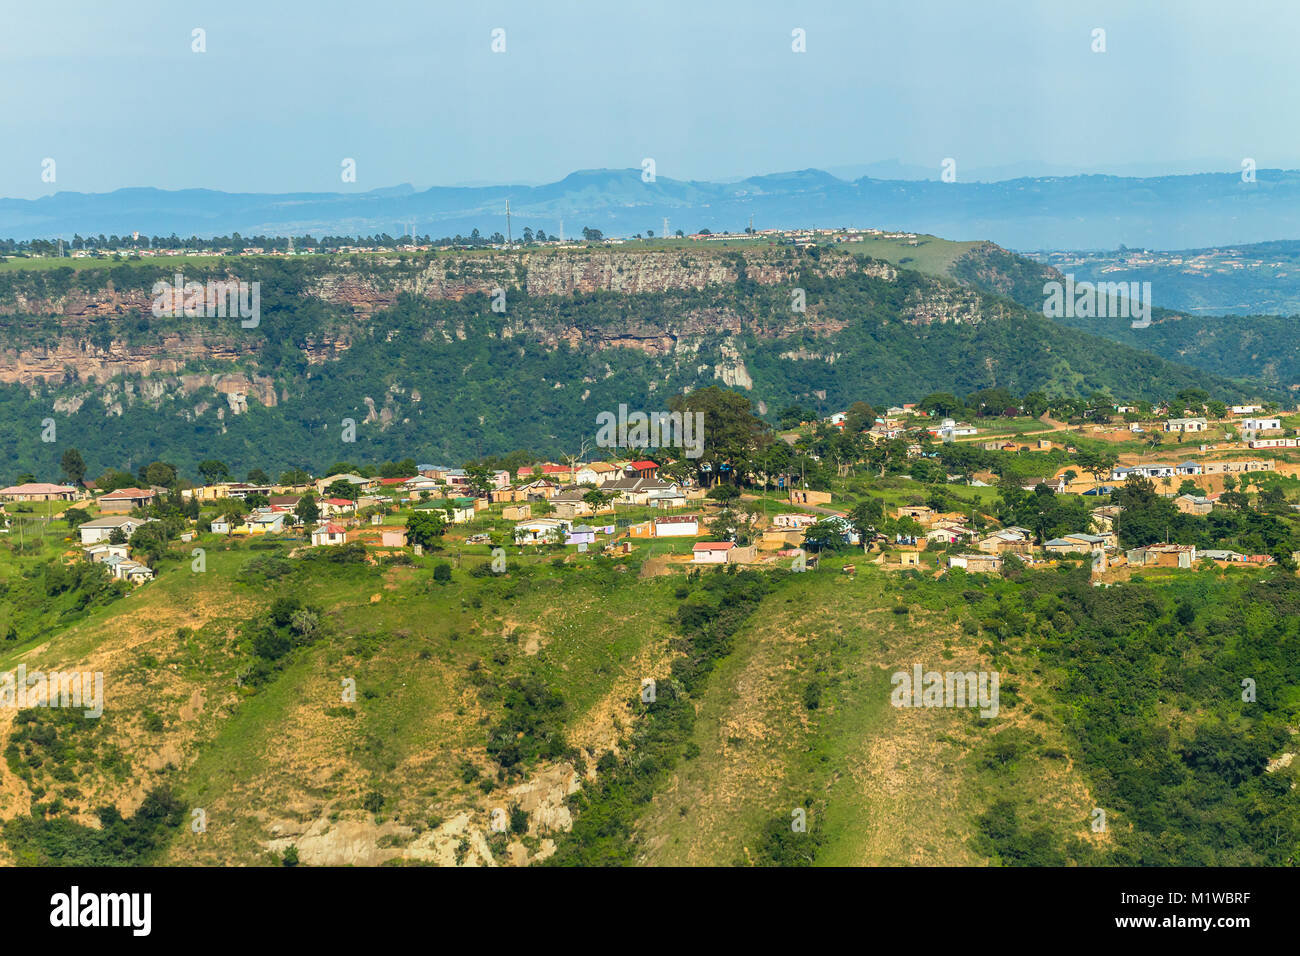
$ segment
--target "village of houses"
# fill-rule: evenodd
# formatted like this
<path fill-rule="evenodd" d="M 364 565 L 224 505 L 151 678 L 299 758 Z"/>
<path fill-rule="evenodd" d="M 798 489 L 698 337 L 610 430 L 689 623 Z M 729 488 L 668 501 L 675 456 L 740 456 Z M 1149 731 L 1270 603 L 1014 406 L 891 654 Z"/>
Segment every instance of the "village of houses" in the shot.
<path fill-rule="evenodd" d="M 817 566 L 817 554 L 808 554 L 806 533 L 814 524 L 838 529 L 845 545 L 862 549 L 863 559 L 888 568 L 999 574 L 1009 554 L 1028 565 L 1053 563 L 1065 555 L 1090 556 L 1094 580 L 1113 579 L 1137 568 L 1190 568 L 1206 560 L 1222 566 L 1271 564 L 1274 557 L 1159 542 L 1122 550 L 1114 528 L 1120 507 L 1103 501 L 1132 474 L 1147 477 L 1185 514 L 1206 515 L 1216 507 L 1227 480 L 1259 472 L 1300 477 L 1300 463 L 1278 458 L 1275 450 L 1297 447 L 1278 415 L 1265 415 L 1259 406 L 1234 406 L 1227 425 L 1199 417 L 1158 419 L 1147 426 L 1092 425 L 1041 437 L 987 438 L 967 423 L 924 416 L 913 406 L 899 406 L 878 417 L 866 437 L 879 442 L 926 433 L 933 441 L 975 441 L 982 450 L 1012 453 L 1050 449 L 1055 442 L 1072 454 L 1071 436 L 1078 433 L 1120 442 L 1149 429 L 1176 435 L 1181 447 L 1215 428 L 1233 438 L 1196 444 L 1196 457 L 1183 458 L 1184 452 L 1119 454 L 1109 475 L 1088 475 L 1077 463 L 1021 482 L 1026 491 L 1045 484 L 1055 493 L 1098 497 L 1088 527 L 1042 542 L 1025 527 L 998 527 L 990 515 L 937 512 L 924 504 L 904 503 L 886 510 L 886 519 L 909 519 L 916 533 L 872 534 L 865 543 L 844 511 L 836 510 L 833 493 L 780 482 L 780 497 L 756 498 L 754 533 L 743 542 L 710 538 L 706 526 L 723 505 L 706 497 L 707 488 L 659 476 L 660 465 L 651 460 L 540 463 L 517 470 L 490 472 L 490 489 L 474 489 L 466 469 L 423 464 L 411 476 L 386 478 L 338 473 L 296 486 L 228 481 L 181 489 L 180 495 L 217 514 L 193 522 L 179 537 L 184 543 L 206 534 L 229 537 L 274 535 L 303 547 L 320 548 L 359 543 L 376 556 L 402 551 L 422 553 L 420 545 L 409 542 L 404 522 L 415 510 L 434 509 L 447 521 L 449 543 L 479 545 L 513 542 L 519 548 L 547 546 L 582 553 L 628 553 L 653 541 L 665 564 Z M 146 512 L 168 488 L 121 488 L 101 494 L 90 481 L 84 487 L 33 481 L 0 490 L 6 532 L 15 512 L 33 512 L 32 503 L 45 502 L 50 511 L 76 506 L 91 515 L 75 527 L 79 547 L 66 558 L 102 563 L 114 578 L 138 585 L 154 579 L 154 569 L 132 551 L 131 536 L 153 520 Z M 319 519 L 305 523 L 297 513 L 305 495 L 313 499 Z M 987 487 L 996 476 L 975 474 L 964 483 Z M 1206 493 L 1177 493 L 1173 490 L 1189 479 Z M 342 482 L 354 491 L 345 498 L 328 493 Z M 843 428 L 844 414 L 827 418 L 829 426 Z M 908 456 L 923 454 L 918 442 L 909 447 Z M 258 502 L 231 510 L 231 503 Z M 938 560 L 922 559 L 928 549 Z M 1116 405 L 1117 415 L 1132 408 Z"/>
<path fill-rule="evenodd" d="M 1225 418 L 1169 416 L 1167 408 L 1154 407 L 1150 421 L 1132 421 L 1138 406 L 1115 403 L 1113 421 L 1014 437 L 980 438 L 980 429 L 966 422 L 923 415 L 916 404 L 890 407 L 867 431 L 874 441 L 895 440 L 924 431 L 932 441 L 976 443 L 982 450 L 1012 454 L 1063 447 L 1069 456 L 1077 453 L 1070 436 L 1077 435 L 1123 447 L 1138 439 L 1159 450 L 1166 436 L 1180 448 L 1149 452 L 1119 452 L 1107 475 L 1089 474 L 1077 463 L 1066 463 L 1051 473 L 1024 479 L 1019 486 L 1027 492 L 1044 485 L 1056 493 L 1107 498 L 1132 475 L 1150 479 L 1158 492 L 1172 498 L 1178 512 L 1203 516 L 1214 510 L 1226 488 L 1244 484 L 1265 473 L 1300 478 L 1300 461 L 1281 459 L 1272 450 L 1297 448 L 1296 429 L 1284 427 L 1283 417 L 1257 404 L 1227 406 Z M 961 513 L 938 513 L 923 505 L 902 506 L 892 516 L 912 518 L 924 531 L 914 539 L 895 536 L 901 566 L 917 566 L 920 553 L 909 553 L 909 547 L 922 548 L 931 543 L 969 546 L 969 552 L 946 554 L 939 564 L 972 572 L 1000 573 L 1005 555 L 1013 554 L 1028 565 L 1068 554 L 1090 554 L 1094 581 L 1118 578 L 1131 569 L 1148 567 L 1191 568 L 1200 560 L 1220 565 L 1272 565 L 1273 556 L 1158 542 L 1121 551 L 1115 529 L 1119 505 L 1101 504 L 1090 510 L 1090 527 L 1039 543 L 1028 529 L 1013 526 L 983 533 L 969 526 L 969 516 Z M 848 414 L 839 412 L 826 420 L 830 426 L 843 429 Z M 1186 481 L 1198 486 L 1205 494 L 1175 492 Z M 971 484 L 990 484 L 997 476 L 975 474 Z M 1195 445 L 1195 458 L 1182 458 L 1187 443 Z M 909 445 L 909 457 L 923 454 L 920 443 Z"/>
<path fill-rule="evenodd" d="M 705 489 L 658 478 L 659 464 L 648 460 L 562 464 L 543 462 L 515 473 L 492 471 L 490 489 L 476 494 L 465 469 L 426 464 L 406 478 L 367 477 L 357 474 L 333 474 L 299 486 L 228 481 L 181 489 L 181 497 L 215 509 L 216 514 L 202 523 L 202 533 L 228 537 L 277 536 L 315 548 L 360 543 L 378 555 L 408 549 L 419 555 L 421 547 L 408 541 L 404 516 L 422 508 L 436 511 L 453 530 L 449 538 L 469 544 L 486 544 L 490 536 L 484 533 L 454 536 L 454 530 L 485 518 L 508 522 L 516 545 L 572 546 L 575 553 L 602 550 L 630 552 L 635 541 L 650 539 L 700 539 L 704 515 L 686 511 L 703 508 Z M 80 547 L 68 557 L 103 563 L 114 578 L 136 584 L 153 580 L 154 572 L 144 561 L 133 558 L 130 540 L 138 529 L 155 520 L 146 510 L 170 491 L 164 487 L 123 488 L 100 494 L 92 488 L 45 482 L 32 482 L 0 489 L 7 522 L 36 503 L 82 508 L 95 515 L 75 527 Z M 685 559 L 692 563 L 715 564 L 754 559 L 756 551 L 725 542 L 694 541 Z M 300 501 L 310 495 L 320 520 L 306 523 L 298 516 Z M 237 523 L 229 519 L 231 503 L 264 500 L 266 504 L 232 509 L 244 515 Z M 593 488 L 600 489 L 607 503 L 597 506 L 584 499 Z M 329 495 L 340 481 L 355 491 L 348 498 Z M 198 521 L 179 538 L 190 543 L 201 533 Z M 643 520 L 625 520 L 628 513 L 648 514 Z"/>

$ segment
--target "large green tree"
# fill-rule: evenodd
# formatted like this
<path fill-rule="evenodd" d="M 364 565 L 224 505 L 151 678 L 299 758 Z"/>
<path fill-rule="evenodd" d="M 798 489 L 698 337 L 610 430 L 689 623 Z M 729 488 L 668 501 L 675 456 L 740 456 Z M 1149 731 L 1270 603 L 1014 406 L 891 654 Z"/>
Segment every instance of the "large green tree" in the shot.
<path fill-rule="evenodd" d="M 85 477 L 86 471 L 86 465 L 80 452 L 75 448 L 69 448 L 63 455 L 60 462 L 62 472 L 70 484 L 79 486 Z"/>
<path fill-rule="evenodd" d="M 427 548 L 433 546 L 444 534 L 446 527 L 446 523 L 441 515 L 433 510 L 421 510 L 413 513 L 407 521 L 407 536 L 409 543 Z"/>
<path fill-rule="evenodd" d="M 751 400 L 740 394 L 714 385 L 688 393 L 676 395 L 669 402 L 670 411 L 686 414 L 702 413 L 702 433 L 695 436 L 701 444 L 699 457 L 692 459 L 702 482 L 713 483 L 723 480 L 740 481 L 752 471 L 755 459 L 763 446 L 761 440 L 768 427 L 753 414 Z"/>
<path fill-rule="evenodd" d="M 231 476 L 228 467 L 222 461 L 214 459 L 205 459 L 197 465 L 198 472 L 205 484 L 209 485 L 221 480 L 227 479 Z"/>

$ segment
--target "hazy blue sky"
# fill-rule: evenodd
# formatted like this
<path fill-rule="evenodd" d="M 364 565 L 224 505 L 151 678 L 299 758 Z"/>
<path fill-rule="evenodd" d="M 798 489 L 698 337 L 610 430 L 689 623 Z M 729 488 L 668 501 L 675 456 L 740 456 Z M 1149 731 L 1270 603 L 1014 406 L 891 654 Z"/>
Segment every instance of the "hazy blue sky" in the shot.
<path fill-rule="evenodd" d="M 787 3 L 722 0 L 627 2 L 386 2 L 173 2 L 11 3 L 0 25 L 0 196 L 30 198 L 58 190 L 98 192 L 126 186 L 207 187 L 239 191 L 360 191 L 400 183 L 547 182 L 580 168 L 633 167 L 653 156 L 660 177 L 714 179 L 810 167 L 852 167 L 888 159 L 935 170 L 945 156 L 958 160 L 958 174 L 1029 163 L 1074 169 L 1235 170 L 1247 155 L 1264 167 L 1298 165 L 1300 131 L 1295 105 L 1300 5 L 1289 0 L 1184 0 L 1075 3 L 1068 0 L 935 0 Z M 342 158 L 356 158 L 356 184 L 339 181 Z M 206 29 L 207 53 L 191 53 L 192 28 Z M 491 30 L 506 29 L 506 53 L 491 53 Z M 41 182 L 41 161 L 57 160 L 57 183 Z M 1105 28 L 1107 53 L 1091 52 L 1091 31 Z M 792 53 L 791 30 L 806 30 L 807 53 Z"/>

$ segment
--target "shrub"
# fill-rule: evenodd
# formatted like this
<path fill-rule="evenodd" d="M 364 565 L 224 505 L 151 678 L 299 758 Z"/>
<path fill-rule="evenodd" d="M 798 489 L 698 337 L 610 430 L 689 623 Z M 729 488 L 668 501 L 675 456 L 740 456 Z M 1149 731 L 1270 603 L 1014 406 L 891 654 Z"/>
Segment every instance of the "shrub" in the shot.
<path fill-rule="evenodd" d="M 803 695 L 803 703 L 808 710 L 815 710 L 820 706 L 822 690 L 820 682 L 814 679 L 806 685 Z"/>

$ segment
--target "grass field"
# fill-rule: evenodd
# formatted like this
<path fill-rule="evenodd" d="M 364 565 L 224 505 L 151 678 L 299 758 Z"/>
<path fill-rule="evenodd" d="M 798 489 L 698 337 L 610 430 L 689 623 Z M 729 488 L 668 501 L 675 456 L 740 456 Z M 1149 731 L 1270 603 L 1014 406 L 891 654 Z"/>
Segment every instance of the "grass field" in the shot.
<path fill-rule="evenodd" d="M 979 640 L 963 633 L 940 591 L 903 591 L 886 575 L 871 569 L 846 579 L 831 569 L 793 581 L 744 635 L 742 645 L 718 668 L 700 704 L 693 744 L 699 753 L 685 762 L 642 819 L 639 829 L 646 864 L 725 865 L 754 862 L 765 831 L 789 823 L 793 811 L 803 807 L 817 843 L 808 845 L 809 861 L 822 865 L 965 865 L 985 862 L 970 846 L 976 816 L 998 798 L 1013 793 L 1033 817 L 1082 838 L 1089 806 L 1088 789 L 1066 761 L 1045 755 L 1062 742 L 1048 721 L 1034 719 L 1039 677 L 1021 675 L 1020 703 L 993 722 L 963 710 L 890 707 L 890 673 L 920 663 L 931 669 L 988 669 L 995 663 Z M 990 768 L 982 759 L 1001 734 L 1023 735 L 1025 726 L 1035 727 L 1036 743 L 1013 765 Z M 905 615 L 893 611 L 900 602 L 910 608 Z"/>
<path fill-rule="evenodd" d="M 955 261 L 975 247 L 982 245 L 982 241 L 952 241 L 929 235 L 918 235 L 916 240 L 880 238 L 867 237 L 863 242 L 837 244 L 836 248 L 882 260 L 912 270 L 939 277 L 951 278 L 951 267 Z"/>

